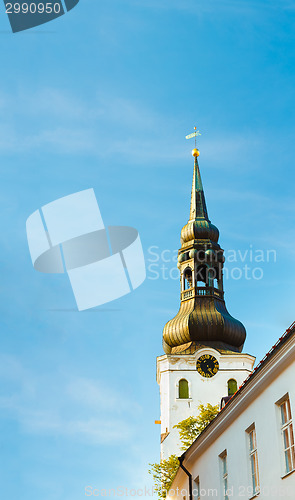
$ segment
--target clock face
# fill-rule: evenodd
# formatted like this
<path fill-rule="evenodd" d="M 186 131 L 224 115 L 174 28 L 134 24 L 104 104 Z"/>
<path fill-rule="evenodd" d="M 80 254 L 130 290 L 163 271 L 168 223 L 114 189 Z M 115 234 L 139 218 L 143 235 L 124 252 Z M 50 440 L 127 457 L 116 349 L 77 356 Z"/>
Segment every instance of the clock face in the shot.
<path fill-rule="evenodd" d="M 217 360 L 214 356 L 208 354 L 204 354 L 198 358 L 196 366 L 197 370 L 200 374 L 201 375 L 206 378 L 210 378 L 212 377 L 218 372 L 219 368 L 219 364 Z"/>

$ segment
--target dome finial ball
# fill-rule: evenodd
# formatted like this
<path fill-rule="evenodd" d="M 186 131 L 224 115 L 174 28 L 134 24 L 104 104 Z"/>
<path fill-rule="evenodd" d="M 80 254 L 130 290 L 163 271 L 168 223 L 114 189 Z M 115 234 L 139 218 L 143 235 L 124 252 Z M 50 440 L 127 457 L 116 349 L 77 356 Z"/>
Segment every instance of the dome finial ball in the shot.
<path fill-rule="evenodd" d="M 199 150 L 196 148 L 195 147 L 192 151 L 192 156 L 197 157 L 199 156 Z"/>

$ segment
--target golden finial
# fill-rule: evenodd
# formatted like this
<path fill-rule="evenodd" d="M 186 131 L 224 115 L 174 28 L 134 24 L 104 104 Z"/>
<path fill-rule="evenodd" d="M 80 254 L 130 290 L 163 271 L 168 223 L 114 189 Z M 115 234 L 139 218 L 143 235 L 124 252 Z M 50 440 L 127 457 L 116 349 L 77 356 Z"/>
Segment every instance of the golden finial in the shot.
<path fill-rule="evenodd" d="M 198 157 L 199 155 L 199 151 L 196 146 L 196 137 L 201 135 L 201 133 L 196 129 L 198 128 L 194 127 L 194 132 L 186 136 L 186 139 L 195 138 L 195 147 L 192 151 L 192 155 L 195 157 Z"/>

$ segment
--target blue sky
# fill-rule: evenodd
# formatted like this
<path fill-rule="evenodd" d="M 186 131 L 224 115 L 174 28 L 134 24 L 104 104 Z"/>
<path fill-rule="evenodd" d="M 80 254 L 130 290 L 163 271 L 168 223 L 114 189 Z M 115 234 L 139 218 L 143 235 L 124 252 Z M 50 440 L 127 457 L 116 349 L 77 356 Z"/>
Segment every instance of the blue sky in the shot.
<path fill-rule="evenodd" d="M 196 123 L 200 131 L 200 165 L 210 218 L 220 231 L 220 242 L 226 254 L 236 252 L 237 262 L 227 262 L 228 274 L 248 264 L 251 278 L 225 280 L 226 302 L 230 313 L 246 324 L 247 338 L 244 350 L 261 358 L 294 319 L 295 238 L 294 163 L 294 104 L 295 10 L 291 1 L 153 0 L 81 0 L 77 7 L 61 18 L 30 31 L 12 35 L 7 17 L 2 6 L 0 34 L 2 77 L 0 87 L 1 218 L 1 314 L 0 383 L 0 467 L 1 493 L 12 498 L 52 500 L 81 500 L 87 485 L 99 488 L 141 488 L 152 483 L 147 474 L 148 463 L 159 459 L 159 427 L 152 422 L 159 417 L 159 395 L 155 378 L 156 356 L 161 354 L 162 326 L 179 310 L 179 285 L 172 256 L 179 245 L 180 230 L 188 219 L 192 169 L 191 144 L 184 139 Z M 93 186 L 106 225 L 131 225 L 139 230 L 147 261 L 147 281 L 132 294 L 93 310 L 78 313 L 67 277 L 37 273 L 32 267 L 26 240 L 25 223 L 28 216 L 41 206 L 60 197 Z M 277 257 L 269 262 L 251 262 L 251 251 L 261 250 L 266 261 L 267 251 L 274 250 Z M 263 278 L 255 280 L 251 274 L 257 266 Z M 155 246 L 159 261 L 151 263 Z"/>

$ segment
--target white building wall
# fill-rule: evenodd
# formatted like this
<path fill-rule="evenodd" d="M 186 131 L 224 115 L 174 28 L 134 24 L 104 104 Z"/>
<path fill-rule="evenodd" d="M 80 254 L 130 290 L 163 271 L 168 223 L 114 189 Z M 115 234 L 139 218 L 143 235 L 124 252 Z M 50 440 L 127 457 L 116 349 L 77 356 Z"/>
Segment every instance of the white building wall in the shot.
<path fill-rule="evenodd" d="M 267 387 L 262 379 L 260 389 L 256 387 L 255 398 L 243 408 L 244 403 L 242 399 L 239 404 L 242 411 L 240 415 L 230 420 L 218 437 L 207 440 L 201 447 L 191 454 L 185 463 L 185 467 L 191 472 L 194 478 L 200 476 L 201 498 L 212 498 L 223 499 L 221 484 L 221 476 L 219 455 L 227 449 L 228 477 L 228 483 L 230 490 L 229 498 L 238 499 L 249 499 L 253 496 L 248 489 L 251 485 L 250 478 L 250 465 L 247 430 L 255 422 L 257 441 L 259 471 L 261 492 L 257 498 L 262 499 L 295 499 L 295 470 L 286 476 L 285 472 L 282 437 L 281 432 L 279 408 L 276 404 L 287 392 L 290 398 L 293 420 L 295 416 L 295 366 L 294 361 L 278 374 L 274 367 L 271 382 Z M 183 496 L 188 500 L 188 478 L 181 470 L 172 486 L 168 500 L 183 500 Z"/>

